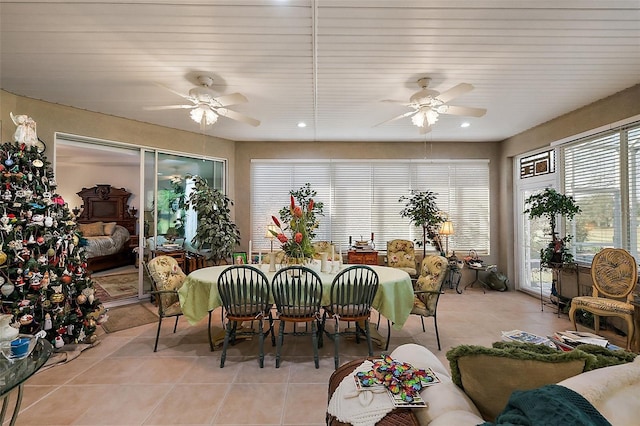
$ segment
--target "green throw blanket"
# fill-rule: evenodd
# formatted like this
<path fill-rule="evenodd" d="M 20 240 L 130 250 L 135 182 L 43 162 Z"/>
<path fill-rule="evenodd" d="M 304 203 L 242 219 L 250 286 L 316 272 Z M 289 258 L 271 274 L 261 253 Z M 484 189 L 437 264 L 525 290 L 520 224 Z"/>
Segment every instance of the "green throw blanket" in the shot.
<path fill-rule="evenodd" d="M 521 425 L 534 426 L 539 425 L 552 426 L 556 425 L 561 426 L 571 425 L 576 426 L 612 426 L 588 401 L 575 391 L 559 385 L 548 385 L 533 390 L 513 392 L 504 410 L 498 416 L 495 423 L 485 422 L 481 426 L 504 425 Z"/>

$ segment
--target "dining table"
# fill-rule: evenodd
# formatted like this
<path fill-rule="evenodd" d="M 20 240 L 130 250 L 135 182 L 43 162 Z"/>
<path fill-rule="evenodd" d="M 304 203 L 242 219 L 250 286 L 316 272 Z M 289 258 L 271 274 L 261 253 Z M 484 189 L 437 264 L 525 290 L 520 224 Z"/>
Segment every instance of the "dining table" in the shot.
<path fill-rule="evenodd" d="M 414 294 L 411 278 L 408 273 L 400 269 L 382 266 L 371 265 L 370 267 L 377 273 L 379 280 L 379 286 L 372 305 L 379 314 L 390 321 L 394 329 L 401 329 L 408 318 L 413 307 Z M 189 274 L 178 291 L 181 308 L 184 316 L 191 325 L 195 325 L 217 308 L 222 306 L 217 284 L 218 278 L 229 265 L 221 265 L 202 268 L 194 271 Z M 338 271 L 330 272 L 317 271 L 323 285 L 322 305 L 330 304 L 330 290 L 334 279 L 339 271 L 353 265 L 349 264 L 343 264 Z M 250 264 L 251 267 L 259 268 L 271 283 L 276 272 L 269 270 L 269 265 Z M 381 337 L 375 340 L 383 347 L 387 340 Z"/>

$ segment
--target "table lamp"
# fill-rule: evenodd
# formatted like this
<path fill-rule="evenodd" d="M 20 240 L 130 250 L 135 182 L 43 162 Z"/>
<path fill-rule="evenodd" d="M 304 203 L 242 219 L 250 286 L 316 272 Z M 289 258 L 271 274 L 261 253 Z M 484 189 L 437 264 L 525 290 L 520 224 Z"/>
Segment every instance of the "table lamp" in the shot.
<path fill-rule="evenodd" d="M 271 224 L 267 226 L 267 227 L 265 235 L 265 238 L 270 240 L 270 251 L 273 252 L 273 240 L 275 239 L 275 235 L 271 232 L 278 232 L 278 228 L 275 224 Z"/>
<path fill-rule="evenodd" d="M 454 234 L 454 230 L 453 225 L 451 221 L 447 220 L 442 223 L 439 230 L 439 234 L 445 236 L 445 241 L 446 247 L 445 256 L 449 255 L 448 254 L 448 239 L 449 235 L 453 235 Z"/>

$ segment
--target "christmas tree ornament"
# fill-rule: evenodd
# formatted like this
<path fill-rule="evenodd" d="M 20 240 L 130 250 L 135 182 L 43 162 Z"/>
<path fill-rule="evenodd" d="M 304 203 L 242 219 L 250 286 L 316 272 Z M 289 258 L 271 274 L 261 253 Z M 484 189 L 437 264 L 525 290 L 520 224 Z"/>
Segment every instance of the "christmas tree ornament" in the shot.
<path fill-rule="evenodd" d="M 51 315 L 48 313 L 46 313 L 44 322 L 43 329 L 47 331 L 52 329 L 53 325 L 52 324 Z"/>
<path fill-rule="evenodd" d="M 54 345 L 56 349 L 60 349 L 61 348 L 64 346 L 64 341 L 62 337 L 58 335 L 58 336 L 55 337 L 54 341 Z"/>
<path fill-rule="evenodd" d="M 5 281 L 0 287 L 0 293 L 5 296 L 10 296 L 14 291 L 15 287 L 11 281 Z"/>

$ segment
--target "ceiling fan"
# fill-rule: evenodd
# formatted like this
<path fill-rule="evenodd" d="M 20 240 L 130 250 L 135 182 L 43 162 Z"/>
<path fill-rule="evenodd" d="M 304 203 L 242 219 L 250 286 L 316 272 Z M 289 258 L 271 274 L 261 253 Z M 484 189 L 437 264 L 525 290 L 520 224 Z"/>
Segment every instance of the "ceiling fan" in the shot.
<path fill-rule="evenodd" d="M 480 108 L 458 106 L 448 105 L 447 103 L 457 97 L 472 90 L 473 86 L 467 83 L 461 83 L 442 93 L 428 88 L 431 78 L 425 77 L 418 80 L 417 82 L 421 90 L 411 96 L 408 103 L 404 101 L 390 100 L 383 100 L 383 102 L 398 103 L 411 107 L 412 111 L 400 115 L 391 119 L 378 124 L 377 126 L 407 117 L 411 117 L 412 123 L 420 128 L 420 133 L 424 134 L 431 131 L 431 126 L 437 122 L 440 114 L 444 114 L 464 116 L 481 117 L 486 113 L 486 109 Z"/>
<path fill-rule="evenodd" d="M 213 82 L 213 78 L 209 76 L 198 76 L 197 79 L 201 86 L 190 89 L 188 95 L 180 93 L 160 84 L 160 86 L 185 99 L 192 103 L 188 104 L 144 107 L 148 110 L 190 109 L 190 118 L 200 124 L 201 129 L 204 130 L 206 126 L 214 124 L 217 120 L 219 116 L 225 117 L 251 125 L 255 127 L 260 126 L 260 121 L 227 108 L 227 106 L 248 102 L 247 98 L 243 95 L 239 93 L 234 93 L 227 95 L 216 96 L 211 88 Z"/>

